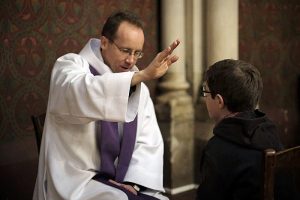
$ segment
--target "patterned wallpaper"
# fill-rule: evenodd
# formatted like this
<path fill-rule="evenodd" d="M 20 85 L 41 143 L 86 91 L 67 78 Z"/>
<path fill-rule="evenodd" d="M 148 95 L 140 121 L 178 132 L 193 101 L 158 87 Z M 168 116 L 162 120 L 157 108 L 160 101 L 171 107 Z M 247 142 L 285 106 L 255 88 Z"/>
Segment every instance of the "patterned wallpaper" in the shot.
<path fill-rule="evenodd" d="M 145 24 L 145 32 L 146 42 L 144 47 L 145 55 L 138 65 L 142 68 L 153 58 L 158 48 L 157 22 L 155 24 L 157 17 L 157 2 L 153 0 L 41 0 L 0 0 L 0 56 L 1 54 L 0 72 L 0 144 L 26 137 L 32 137 L 34 133 L 32 124 L 30 119 L 30 115 L 44 112 L 46 108 L 50 75 L 52 67 L 55 61 L 59 56 L 69 52 L 78 52 L 84 45 L 90 37 L 99 37 L 104 21 L 111 12 L 121 9 L 128 9 L 140 15 Z"/>
<path fill-rule="evenodd" d="M 239 38 L 239 48 L 240 58 L 244 60 L 249 61 L 259 68 L 263 77 L 264 89 L 261 103 L 261 107 L 272 119 L 278 123 L 283 141 L 288 146 L 292 146 L 296 144 L 300 145 L 300 96 L 299 92 L 300 68 L 300 0 L 239 0 Z"/>

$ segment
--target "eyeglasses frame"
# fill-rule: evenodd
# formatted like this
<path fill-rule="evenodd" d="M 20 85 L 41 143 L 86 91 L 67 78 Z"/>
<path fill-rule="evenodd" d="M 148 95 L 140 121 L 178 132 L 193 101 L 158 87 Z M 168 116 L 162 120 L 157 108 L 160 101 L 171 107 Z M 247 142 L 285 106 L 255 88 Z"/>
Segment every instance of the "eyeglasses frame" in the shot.
<path fill-rule="evenodd" d="M 208 97 L 207 94 L 211 94 L 211 92 L 206 90 L 205 89 L 205 85 L 203 85 L 201 86 L 200 95 L 202 97 Z"/>
<path fill-rule="evenodd" d="M 119 47 L 113 40 L 109 39 L 110 42 L 114 44 L 121 53 L 127 54 L 127 56 L 129 56 L 133 55 L 136 60 L 142 58 L 144 53 L 141 51 L 131 50 L 133 49 Z"/>

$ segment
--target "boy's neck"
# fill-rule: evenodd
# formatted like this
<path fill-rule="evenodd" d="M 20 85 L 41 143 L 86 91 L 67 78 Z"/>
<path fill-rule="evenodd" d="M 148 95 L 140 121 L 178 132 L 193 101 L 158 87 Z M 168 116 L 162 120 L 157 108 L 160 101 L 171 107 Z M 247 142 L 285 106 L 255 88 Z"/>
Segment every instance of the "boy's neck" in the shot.
<path fill-rule="evenodd" d="M 233 117 L 240 113 L 241 112 L 231 112 L 227 110 L 218 118 L 220 119 L 215 122 L 218 123 L 221 121 L 226 118 Z"/>
<path fill-rule="evenodd" d="M 225 119 L 223 118 L 233 117 L 239 113 L 241 112 L 231 112 L 227 114 L 222 118 Z"/>

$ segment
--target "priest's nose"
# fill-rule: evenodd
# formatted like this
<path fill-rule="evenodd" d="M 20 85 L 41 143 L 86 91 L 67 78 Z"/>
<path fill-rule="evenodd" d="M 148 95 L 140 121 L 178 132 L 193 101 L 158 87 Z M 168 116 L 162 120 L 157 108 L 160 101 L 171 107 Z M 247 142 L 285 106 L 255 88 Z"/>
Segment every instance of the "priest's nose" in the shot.
<path fill-rule="evenodd" d="M 129 64 L 133 64 L 137 61 L 136 60 L 134 56 L 134 54 L 129 54 L 131 55 L 127 55 L 126 60 L 127 63 Z"/>

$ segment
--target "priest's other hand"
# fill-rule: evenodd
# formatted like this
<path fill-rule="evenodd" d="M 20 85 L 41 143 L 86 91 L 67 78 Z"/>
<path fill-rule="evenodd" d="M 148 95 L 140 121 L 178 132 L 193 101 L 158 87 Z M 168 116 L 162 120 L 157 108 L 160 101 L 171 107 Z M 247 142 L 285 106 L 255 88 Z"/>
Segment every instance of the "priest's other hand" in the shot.
<path fill-rule="evenodd" d="M 117 182 L 111 179 L 109 179 L 109 183 L 110 182 L 120 187 L 122 187 L 129 191 L 130 192 L 131 192 L 135 195 L 137 195 L 137 191 L 130 185 L 125 184 Z"/>

